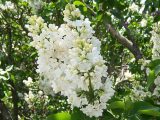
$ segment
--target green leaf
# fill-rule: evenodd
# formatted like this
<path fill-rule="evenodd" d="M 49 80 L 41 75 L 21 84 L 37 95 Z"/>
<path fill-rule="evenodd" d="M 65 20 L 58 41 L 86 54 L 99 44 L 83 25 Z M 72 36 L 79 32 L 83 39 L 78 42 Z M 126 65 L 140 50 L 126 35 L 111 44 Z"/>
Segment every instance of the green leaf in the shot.
<path fill-rule="evenodd" d="M 115 120 L 116 118 L 110 113 L 108 112 L 104 114 L 104 119 L 102 120 Z"/>
<path fill-rule="evenodd" d="M 116 102 L 112 102 L 109 106 L 108 108 L 113 109 L 123 109 L 124 111 L 125 107 L 125 103 L 122 101 L 114 101 Z"/>
<path fill-rule="evenodd" d="M 156 117 L 159 117 L 160 115 L 160 108 L 152 105 L 153 104 L 147 103 L 149 102 L 140 101 L 139 102 L 135 102 L 134 105 L 133 109 L 131 113 L 132 115 L 136 114 L 134 115 L 139 114 L 148 115 Z"/>
<path fill-rule="evenodd" d="M 71 115 L 71 120 L 95 120 L 95 118 L 91 117 L 93 118 L 91 118 L 87 116 L 81 111 L 77 108 L 75 108 L 74 107 L 73 112 Z"/>
<path fill-rule="evenodd" d="M 156 77 L 154 70 L 151 70 L 147 79 L 147 88 L 149 89 L 152 84 L 153 84 Z"/>
<path fill-rule="evenodd" d="M 149 65 L 150 70 L 151 69 L 153 69 L 157 66 L 160 65 L 160 59 L 156 59 L 156 60 L 151 61 Z"/>
<path fill-rule="evenodd" d="M 85 4 L 80 1 L 74 1 L 74 3 L 73 4 L 78 6 L 82 5 L 80 6 L 85 6 Z"/>
<path fill-rule="evenodd" d="M 138 115 L 134 115 L 132 116 L 127 120 L 141 120 Z"/>
<path fill-rule="evenodd" d="M 137 101 L 139 102 L 135 102 L 133 105 L 133 107 L 131 111 L 130 110 L 130 114 L 134 115 L 137 114 L 138 110 L 140 110 L 144 109 L 148 106 L 153 106 L 147 102 L 141 101 Z"/>
<path fill-rule="evenodd" d="M 102 14 L 98 14 L 96 19 L 98 20 L 96 21 L 101 21 L 103 16 Z"/>
<path fill-rule="evenodd" d="M 74 1 L 73 5 L 74 4 L 76 6 L 83 6 L 83 11 L 86 12 L 87 11 L 87 7 L 86 6 L 83 2 L 79 1 Z"/>
<path fill-rule="evenodd" d="M 134 103 L 132 101 L 128 100 L 126 101 L 125 102 L 125 110 L 129 112 L 133 109 L 134 105 Z"/>
<path fill-rule="evenodd" d="M 155 75 L 157 76 L 159 74 L 160 70 L 160 63 L 159 65 L 155 67 Z"/>
<path fill-rule="evenodd" d="M 67 112 L 60 112 L 62 113 L 53 114 L 48 116 L 46 120 L 71 120 L 71 115 Z"/>
<path fill-rule="evenodd" d="M 160 109 L 157 107 L 150 107 L 152 108 L 148 108 L 143 110 L 139 110 L 138 113 L 142 114 L 147 115 L 158 117 L 160 117 Z"/>

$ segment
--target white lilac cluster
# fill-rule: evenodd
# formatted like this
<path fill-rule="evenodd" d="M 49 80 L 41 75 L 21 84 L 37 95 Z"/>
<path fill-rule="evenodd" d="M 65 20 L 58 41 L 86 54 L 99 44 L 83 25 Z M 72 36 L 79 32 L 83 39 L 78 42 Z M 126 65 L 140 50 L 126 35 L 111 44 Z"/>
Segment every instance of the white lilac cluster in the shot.
<path fill-rule="evenodd" d="M 44 95 L 43 91 L 37 91 L 39 92 L 32 91 L 30 90 L 29 92 L 24 94 L 24 99 L 27 103 L 29 108 L 35 108 L 36 106 L 36 104 L 41 104 L 41 106 L 44 106 L 48 104 L 49 102 L 48 96 L 46 95 Z M 19 95 L 21 95 L 20 93 Z"/>
<path fill-rule="evenodd" d="M 152 34 L 151 40 L 153 43 L 152 56 L 153 59 L 160 59 L 160 31 L 159 26 L 160 28 L 160 22 L 159 22 L 155 24 L 153 28 L 153 31 L 151 32 Z"/>
<path fill-rule="evenodd" d="M 133 83 L 134 87 L 131 91 L 131 93 L 130 97 L 132 101 L 141 101 L 145 99 L 147 97 L 151 97 L 151 92 L 150 92 L 145 89 L 146 88 L 142 86 L 138 83 L 139 84 L 134 84 Z"/>
<path fill-rule="evenodd" d="M 31 77 L 27 77 L 29 78 L 27 80 L 23 80 L 23 83 L 27 86 L 31 86 L 33 82 Z"/>
<path fill-rule="evenodd" d="M 41 8 L 42 8 L 45 2 L 41 0 L 23 0 L 23 1 L 28 3 L 31 8 L 36 12 Z"/>
<path fill-rule="evenodd" d="M 140 5 L 141 6 L 139 6 L 133 2 L 134 3 L 130 4 L 129 9 L 130 11 L 140 13 L 138 14 L 142 14 L 145 7 L 145 0 L 141 0 Z"/>
<path fill-rule="evenodd" d="M 37 82 L 33 82 L 32 78 L 30 77 L 29 76 L 27 80 L 23 80 L 23 83 L 29 88 L 29 92 L 28 93 L 24 93 L 24 95 L 21 93 L 18 94 L 18 95 L 21 99 L 25 98 L 24 99 L 27 103 L 29 108 L 37 107 L 36 106 L 36 104 L 40 104 L 41 102 L 41 105 L 46 105 L 49 101 L 48 96 L 44 94 L 44 92 L 38 89 L 40 88 L 36 87 L 38 86 L 38 83 Z"/>
<path fill-rule="evenodd" d="M 151 41 L 153 42 L 152 57 L 153 60 L 160 59 L 160 31 L 159 26 L 160 28 L 160 22 L 156 22 L 158 23 L 155 23 L 153 27 L 153 31 L 151 32 L 152 34 Z M 155 88 L 153 92 L 153 95 L 157 97 L 159 100 L 160 97 L 160 76 L 156 76 L 158 77 L 154 80 Z M 157 100 L 157 104 L 160 104 L 159 102 L 160 102 L 160 101 L 158 101 Z"/>
<path fill-rule="evenodd" d="M 14 4 L 10 1 L 6 1 L 5 4 L 0 4 L 0 9 L 5 10 L 10 10 L 8 9 L 13 10 L 14 8 Z"/>
<path fill-rule="evenodd" d="M 160 96 L 160 76 L 156 76 L 158 77 L 154 80 L 154 83 L 156 86 L 154 90 L 153 95 L 154 95 L 159 98 Z"/>
<path fill-rule="evenodd" d="M 119 75 L 118 76 L 120 77 L 117 77 L 115 83 L 116 85 L 126 80 L 129 81 L 133 81 L 134 79 L 134 74 L 132 74 L 129 70 L 129 66 L 127 65 L 123 65 L 122 69 L 121 70 Z"/>
<path fill-rule="evenodd" d="M 46 22 L 45 24 L 43 18 L 41 17 L 36 16 L 38 15 L 32 15 L 34 16 L 27 17 L 29 21 L 27 22 L 31 25 L 27 25 L 24 27 L 28 28 L 28 29 L 32 34 L 36 35 L 41 32 L 42 27 L 43 28 L 46 28 L 47 26 Z"/>
<path fill-rule="evenodd" d="M 142 19 L 140 23 L 141 27 L 146 27 L 147 25 L 147 20 L 146 19 Z"/>
<path fill-rule="evenodd" d="M 93 116 L 96 117 L 102 116 L 103 110 L 106 109 L 106 103 L 114 94 L 113 86 L 111 81 L 107 74 L 107 67 L 105 66 L 105 62 L 100 54 L 100 47 L 101 43 L 97 38 L 93 36 L 94 31 L 90 25 L 90 21 L 81 14 L 79 9 L 77 9 L 74 5 L 68 4 L 65 9 L 63 13 L 64 13 L 64 18 L 65 24 L 63 24 L 59 27 L 53 24 L 46 25 L 43 21 L 36 23 L 29 23 L 28 28 L 32 28 L 36 24 L 45 26 L 35 31 L 41 31 L 41 33 L 32 31 L 29 35 L 33 37 L 33 42 L 30 44 L 37 49 L 38 53 L 38 58 L 37 62 L 38 66 L 37 72 L 45 79 L 41 82 L 44 89 L 52 88 L 53 92 L 56 93 L 60 92 L 60 93 L 68 98 L 68 102 L 72 108 L 77 107 L 87 115 L 91 117 Z M 29 21 L 32 21 L 33 17 L 31 17 Z"/>
<path fill-rule="evenodd" d="M 130 10 L 136 12 L 140 11 L 139 10 L 139 6 L 134 3 L 132 3 L 129 7 Z"/>

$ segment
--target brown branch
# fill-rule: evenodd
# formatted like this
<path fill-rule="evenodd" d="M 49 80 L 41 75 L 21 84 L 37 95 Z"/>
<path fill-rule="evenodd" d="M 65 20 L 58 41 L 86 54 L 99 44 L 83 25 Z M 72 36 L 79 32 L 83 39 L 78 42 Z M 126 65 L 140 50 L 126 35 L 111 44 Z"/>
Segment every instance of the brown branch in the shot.
<path fill-rule="evenodd" d="M 12 81 L 14 80 L 9 80 L 9 82 L 11 86 L 12 97 L 13 105 L 13 118 L 14 120 L 18 120 L 18 99 L 17 90 L 14 82 Z"/>
<path fill-rule="evenodd" d="M 106 25 L 108 30 L 109 33 L 110 31 L 110 34 L 120 42 L 124 47 L 128 48 L 131 53 L 135 56 L 136 60 L 138 60 L 142 58 L 142 55 L 138 47 L 135 43 L 134 41 L 134 44 L 132 40 L 132 42 L 125 37 L 123 36 L 118 32 L 116 30 L 114 27 L 107 23 Z"/>
<path fill-rule="evenodd" d="M 133 44 L 134 52 L 135 50 L 136 55 L 138 58 L 139 59 L 143 58 L 142 54 L 135 40 L 135 37 L 134 36 L 128 27 L 128 25 L 123 22 L 122 23 L 127 32 L 127 36 Z"/>
<path fill-rule="evenodd" d="M 11 86 L 12 97 L 13 107 L 13 118 L 14 120 L 18 120 L 18 96 L 16 86 L 12 79 L 9 79 L 9 83 Z M 8 51 L 8 56 L 7 61 L 8 59 L 8 64 L 11 65 L 13 64 L 13 60 L 12 53 L 13 55 L 12 51 L 13 52 L 12 46 L 13 42 L 12 37 L 12 26 L 10 25 L 7 26 L 8 38 L 8 47 L 7 45 L 8 49 L 7 53 Z"/>
<path fill-rule="evenodd" d="M 0 120 L 12 120 L 12 119 L 11 115 L 8 109 L 2 100 L 0 100 Z"/>

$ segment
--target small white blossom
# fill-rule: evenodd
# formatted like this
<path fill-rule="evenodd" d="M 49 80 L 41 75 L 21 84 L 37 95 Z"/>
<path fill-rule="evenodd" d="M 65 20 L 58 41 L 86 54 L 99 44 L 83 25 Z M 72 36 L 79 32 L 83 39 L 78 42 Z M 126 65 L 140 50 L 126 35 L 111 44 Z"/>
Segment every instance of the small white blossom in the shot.
<path fill-rule="evenodd" d="M 142 20 L 140 23 L 140 24 L 142 27 L 146 27 L 147 23 L 147 20 L 143 19 Z"/>
<path fill-rule="evenodd" d="M 43 95 L 43 91 L 38 91 L 38 93 L 41 97 Z"/>
<path fill-rule="evenodd" d="M 139 8 L 138 5 L 134 4 L 136 3 L 131 3 L 133 4 L 129 6 L 129 9 L 134 12 L 138 12 Z"/>
<path fill-rule="evenodd" d="M 127 80 L 133 77 L 132 76 L 132 75 L 130 71 L 128 70 L 125 72 L 124 73 L 125 80 L 126 78 Z"/>
<path fill-rule="evenodd" d="M 23 80 L 23 83 L 27 86 L 33 85 L 32 84 L 33 82 L 31 77 L 28 77 L 28 80 Z"/>
<path fill-rule="evenodd" d="M 29 105 L 30 108 L 32 105 L 32 101 L 34 100 L 35 96 L 32 91 L 29 91 L 28 95 L 27 93 L 25 93 L 24 98 L 24 99 Z"/>
<path fill-rule="evenodd" d="M 23 98 L 24 97 L 22 93 L 18 93 L 18 97 L 21 98 Z"/>

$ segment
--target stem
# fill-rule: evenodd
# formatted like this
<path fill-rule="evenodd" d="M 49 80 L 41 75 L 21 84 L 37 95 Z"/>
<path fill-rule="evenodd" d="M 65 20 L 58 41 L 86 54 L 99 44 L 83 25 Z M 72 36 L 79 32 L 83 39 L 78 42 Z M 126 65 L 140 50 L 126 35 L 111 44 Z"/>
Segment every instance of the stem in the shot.
<path fill-rule="evenodd" d="M 134 35 L 132 33 L 128 27 L 124 22 L 124 24 L 122 23 L 127 32 L 127 36 L 133 44 L 133 48 L 134 54 L 137 59 L 139 59 L 143 58 L 142 54 L 137 44 L 136 43 Z"/>
<path fill-rule="evenodd" d="M 89 102 L 92 103 L 93 103 L 94 99 L 93 101 L 94 96 L 94 92 L 91 81 L 90 76 L 88 76 L 89 80 L 89 94 L 90 98 L 89 96 Z"/>
<path fill-rule="evenodd" d="M 11 87 L 12 85 L 11 89 L 12 95 L 13 109 L 13 118 L 14 120 L 18 120 L 18 97 L 16 88 L 14 82 L 11 80 L 9 80 Z"/>
<path fill-rule="evenodd" d="M 4 102 L 0 100 L 0 120 L 13 120 L 10 113 L 8 109 L 4 103 Z"/>

